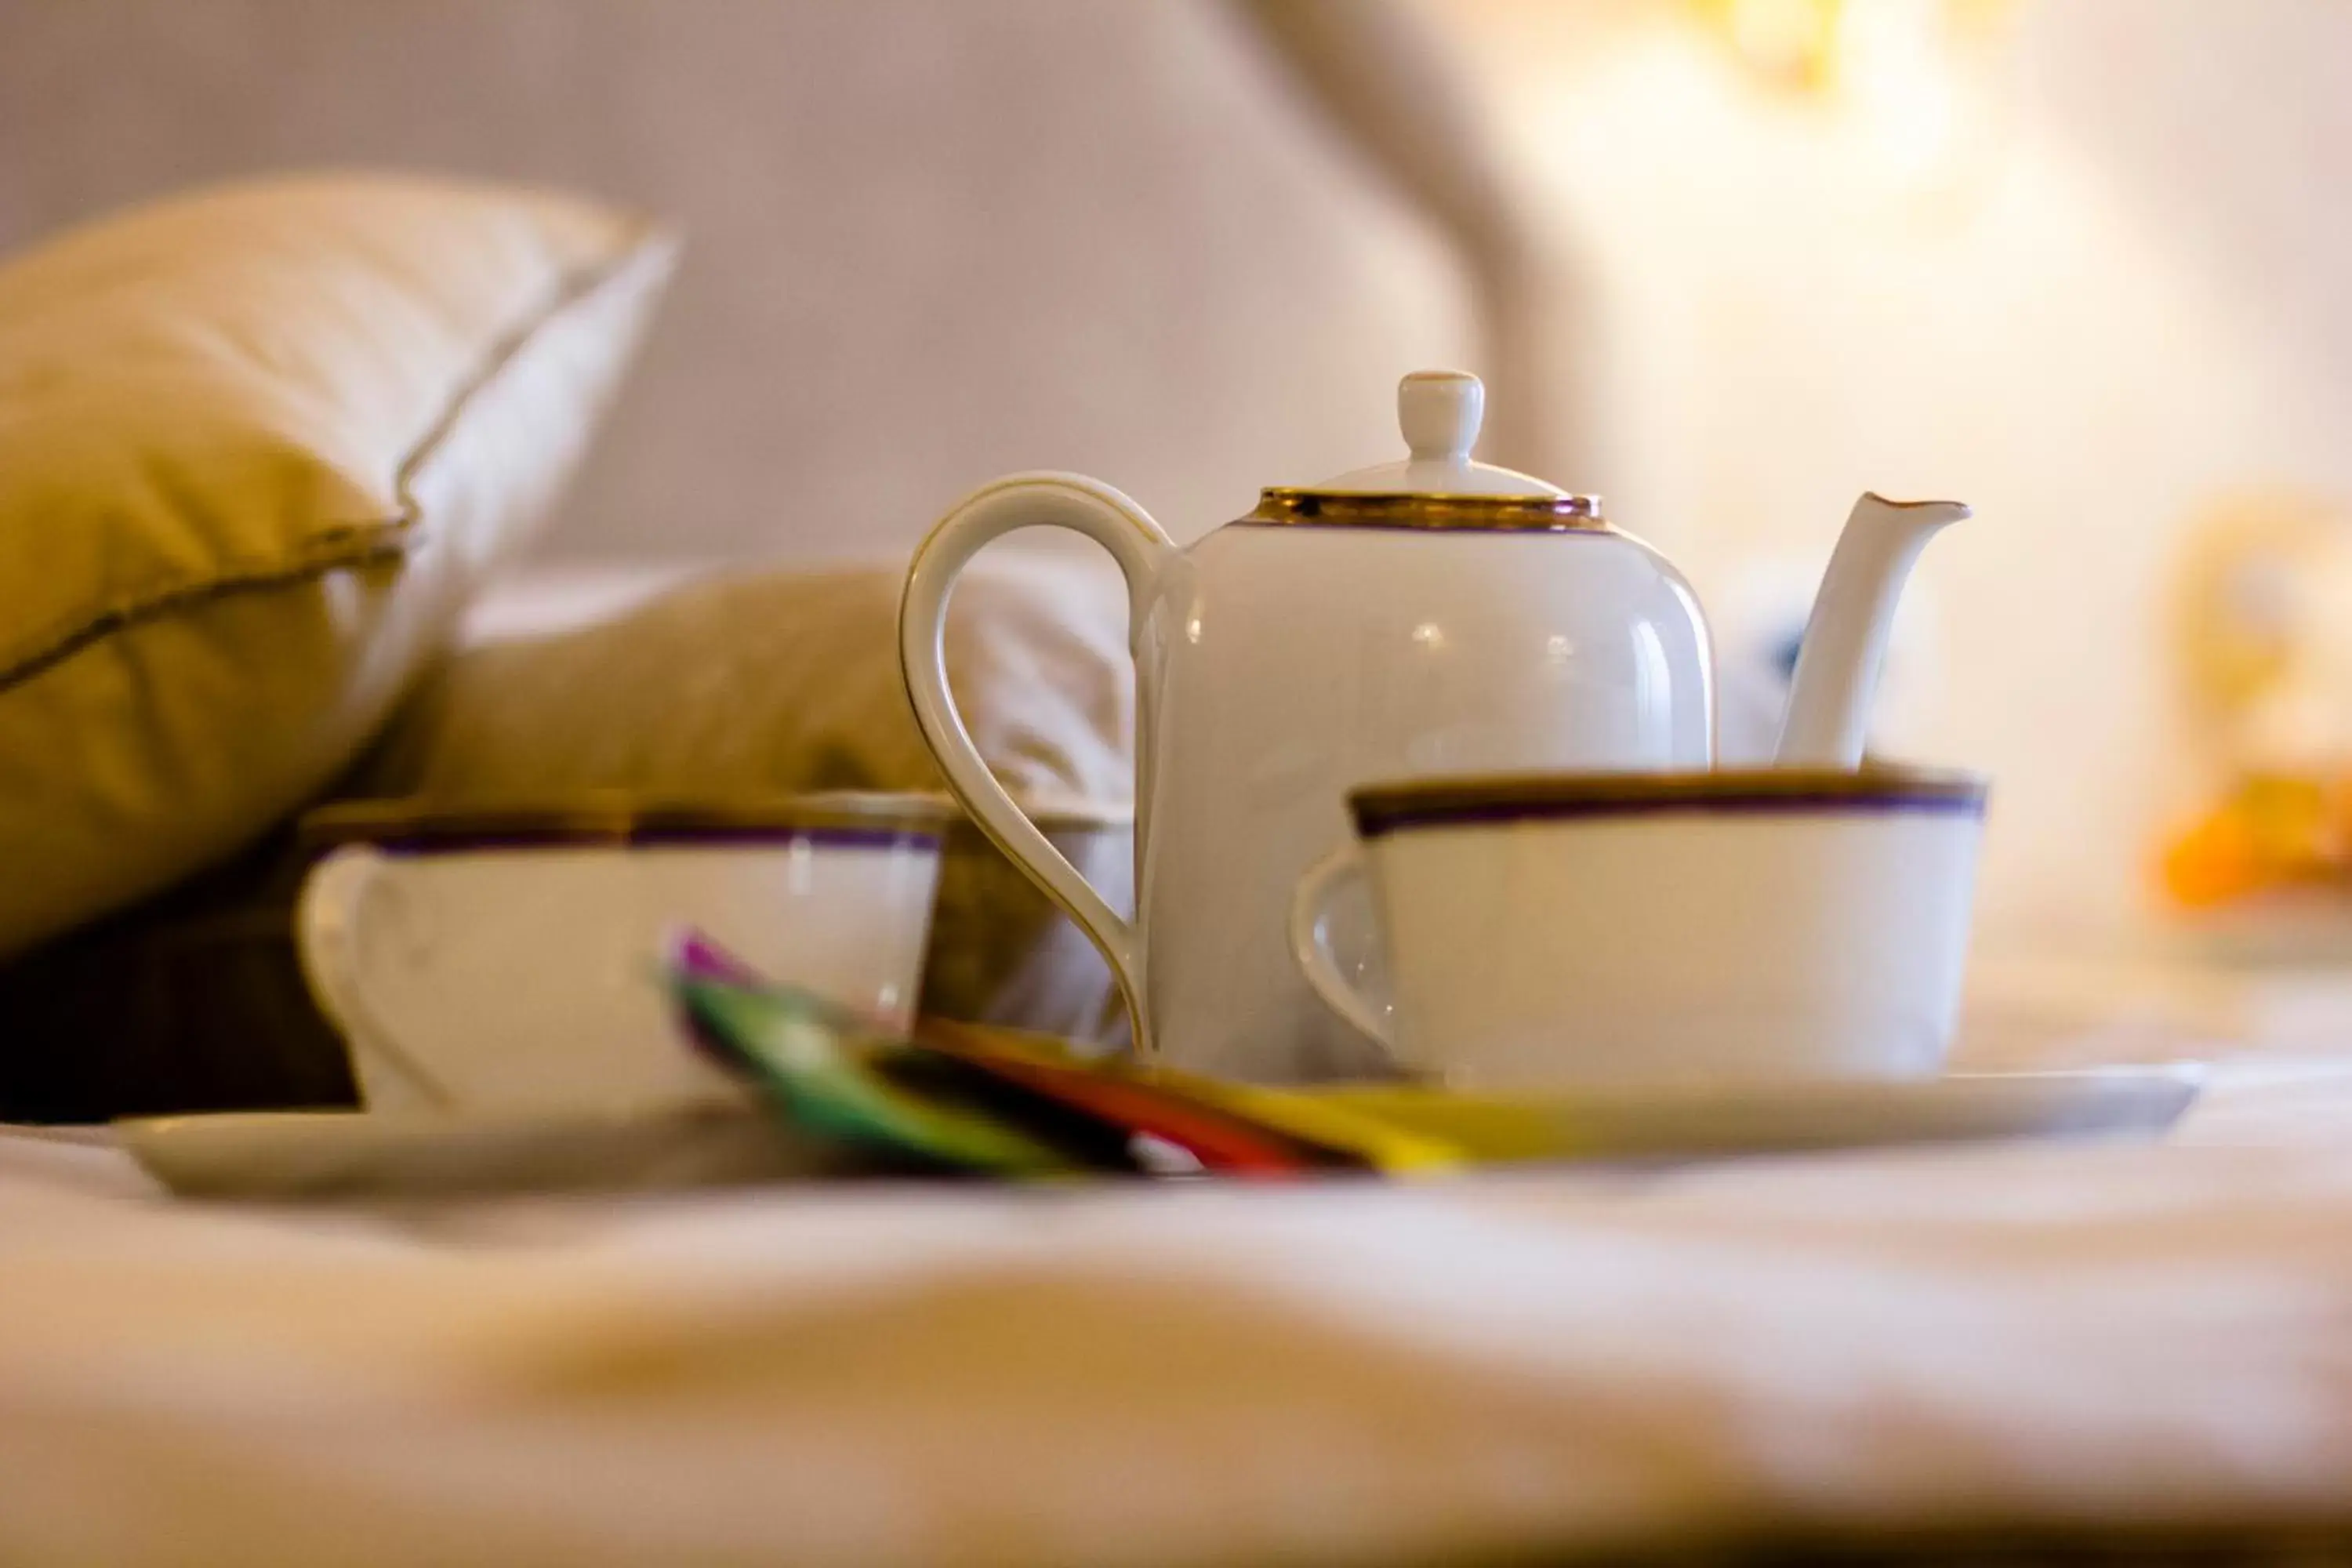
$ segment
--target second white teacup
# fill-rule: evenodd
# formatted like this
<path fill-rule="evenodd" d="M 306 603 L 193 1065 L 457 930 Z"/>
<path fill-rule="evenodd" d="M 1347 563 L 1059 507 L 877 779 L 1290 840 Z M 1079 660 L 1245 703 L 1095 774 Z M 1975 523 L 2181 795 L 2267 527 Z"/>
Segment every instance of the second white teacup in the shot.
<path fill-rule="evenodd" d="M 666 944 L 684 928 L 704 933 L 770 980 L 803 986 L 892 1026 L 912 1021 L 951 806 L 929 797 L 820 795 L 715 806 L 656 806 L 623 799 L 547 807 L 447 808 L 378 802 L 326 809 L 304 823 L 311 839 L 337 845 L 311 871 L 296 914 L 299 953 L 315 997 L 345 1035 L 367 1108 L 469 1111 L 635 1107 L 734 1094 L 729 1079 L 693 1050 L 671 1016 L 658 973 Z"/>
<path fill-rule="evenodd" d="M 1293 952 L 1310 984 L 1332 1009 L 1388 1047 L 1402 1067 L 1459 1082 L 1502 1087 L 1934 1075 L 1940 1068 L 1957 1019 L 1987 786 L 1976 776 L 1895 769 L 1551 775 L 1419 781 L 1358 788 L 1349 798 L 1360 838 L 1311 868 L 1298 884 L 1290 922 Z M 1383 1008 L 1341 975 L 1325 927 L 1339 887 L 1369 874 L 1393 1005 Z"/>

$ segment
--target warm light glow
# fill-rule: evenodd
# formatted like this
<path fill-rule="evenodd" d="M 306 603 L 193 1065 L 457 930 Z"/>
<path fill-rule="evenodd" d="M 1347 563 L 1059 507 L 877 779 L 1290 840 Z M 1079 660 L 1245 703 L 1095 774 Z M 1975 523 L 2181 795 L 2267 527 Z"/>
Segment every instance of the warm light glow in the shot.
<path fill-rule="evenodd" d="M 1838 0 L 1729 0 L 1727 19 L 1735 46 L 1748 62 L 1769 75 L 1796 85 L 1818 86 L 1828 78 L 1840 9 Z"/>
<path fill-rule="evenodd" d="M 1958 121 L 1956 52 L 1961 35 L 1984 30 L 2004 9 L 1999 0 L 1699 0 L 1752 75 L 1816 100 L 1845 122 L 1866 179 L 1897 187 L 1924 180 L 1948 154 Z"/>
<path fill-rule="evenodd" d="M 1935 163 L 1952 139 L 1955 95 L 1946 8 L 1941 0 L 1869 0 L 1864 4 L 1843 5 L 1836 29 L 1839 89 L 1858 119 L 1866 151 L 1897 179 L 1919 175 Z"/>

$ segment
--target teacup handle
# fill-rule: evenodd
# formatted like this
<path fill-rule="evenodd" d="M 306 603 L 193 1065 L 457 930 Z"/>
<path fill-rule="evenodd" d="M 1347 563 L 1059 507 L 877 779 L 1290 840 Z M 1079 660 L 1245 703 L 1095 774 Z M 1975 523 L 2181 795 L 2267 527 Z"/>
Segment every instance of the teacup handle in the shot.
<path fill-rule="evenodd" d="M 372 846 L 354 844 L 339 847 L 312 868 L 302 888 L 295 915 L 295 931 L 300 968 L 316 1001 L 355 1052 L 364 1052 L 399 1075 L 421 1100 L 439 1110 L 454 1109 L 457 1098 L 403 1047 L 397 1034 L 373 1007 L 367 996 L 362 955 L 366 950 L 369 911 L 389 874 L 388 857 Z"/>
<path fill-rule="evenodd" d="M 1118 915 L 1025 815 L 990 770 L 969 734 L 949 687 L 944 653 L 945 615 L 956 578 L 979 550 L 1004 534 L 1031 525 L 1064 527 L 1094 541 L 1114 557 L 1129 588 L 1130 647 L 1139 643 L 1157 579 L 1177 549 L 1144 510 L 1114 488 L 1080 476 L 1049 472 L 1013 475 L 990 483 L 963 500 L 937 524 L 913 558 L 899 610 L 901 670 L 915 715 L 953 794 L 999 849 L 1082 929 L 1108 963 L 1127 1002 L 1136 1048 L 1146 1055 L 1151 1049 L 1142 1002 L 1142 955 L 1134 924 Z"/>
<path fill-rule="evenodd" d="M 1328 939 L 1328 914 L 1332 897 L 1346 886 L 1362 881 L 1364 868 L 1360 847 L 1351 841 L 1330 852 L 1302 874 L 1295 887 L 1288 921 L 1288 936 L 1292 955 L 1305 980 L 1327 1005 L 1342 1019 L 1393 1054 L 1395 1047 L 1388 1020 L 1343 976 Z"/>

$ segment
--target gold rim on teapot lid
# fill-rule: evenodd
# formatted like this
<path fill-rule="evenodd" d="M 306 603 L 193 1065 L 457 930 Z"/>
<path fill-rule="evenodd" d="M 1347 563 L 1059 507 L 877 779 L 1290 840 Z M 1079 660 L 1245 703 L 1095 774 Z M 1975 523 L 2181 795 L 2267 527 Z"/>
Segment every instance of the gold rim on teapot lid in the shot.
<path fill-rule="evenodd" d="M 1601 513 L 1600 497 L 1589 495 L 1523 496 L 1464 495 L 1422 492 L 1360 493 L 1282 487 L 1263 489 L 1257 507 L 1239 521 L 1245 524 L 1316 524 L 1391 529 L 1530 531 L 1610 531 L 1610 525 Z"/>
<path fill-rule="evenodd" d="M 1470 458 L 1483 420 L 1484 389 L 1476 376 L 1459 371 L 1423 371 L 1402 377 L 1398 392 L 1398 416 L 1410 458 L 1352 471 L 1314 486 L 1268 488 L 1243 523 L 1335 525 L 1394 529 L 1495 531 L 1606 531 L 1599 497 L 1567 493 L 1538 478 Z"/>

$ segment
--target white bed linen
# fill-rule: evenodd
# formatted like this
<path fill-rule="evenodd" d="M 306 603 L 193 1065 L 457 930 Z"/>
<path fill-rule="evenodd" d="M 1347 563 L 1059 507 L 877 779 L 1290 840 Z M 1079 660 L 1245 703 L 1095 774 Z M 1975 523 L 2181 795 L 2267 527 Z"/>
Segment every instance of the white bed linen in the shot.
<path fill-rule="evenodd" d="M 1668 1540 L 1700 1529 L 1972 1523 L 2272 1524 L 2352 1518 L 2352 1058 L 2239 1056 L 2168 1142 L 1915 1152 L 1394 1187 L 997 1194 L 906 1188 L 466 1206 L 378 1215 L 184 1205 L 164 1199 L 105 1141 L 0 1132 L 0 1562 L 991 1563 L 1391 1561 L 1463 1551 Z"/>

